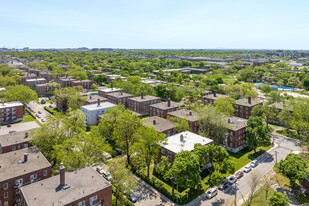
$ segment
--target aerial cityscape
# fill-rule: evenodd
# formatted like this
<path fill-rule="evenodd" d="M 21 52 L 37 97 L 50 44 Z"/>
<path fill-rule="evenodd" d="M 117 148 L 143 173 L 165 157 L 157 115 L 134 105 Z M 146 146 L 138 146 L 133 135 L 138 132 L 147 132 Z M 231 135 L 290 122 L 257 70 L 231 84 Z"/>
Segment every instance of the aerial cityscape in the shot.
<path fill-rule="evenodd" d="M 304 40 L 308 35 L 308 1 L 270 1 L 247 2 L 241 1 L 166 1 L 83 1 L 15 1 L 1 2 L 0 15 L 0 92 L 0 206 L 180 206 L 268 206 L 309 205 L 309 43 Z"/>

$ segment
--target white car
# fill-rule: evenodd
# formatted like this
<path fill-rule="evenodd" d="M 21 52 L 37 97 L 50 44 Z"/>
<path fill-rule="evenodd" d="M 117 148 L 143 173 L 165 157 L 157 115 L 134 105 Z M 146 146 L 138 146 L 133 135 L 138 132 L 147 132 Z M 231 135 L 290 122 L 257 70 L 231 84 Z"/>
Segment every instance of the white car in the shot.
<path fill-rule="evenodd" d="M 237 180 L 237 178 L 233 175 L 234 176 L 230 176 L 228 179 L 228 181 L 230 184 L 234 184 Z"/>
<path fill-rule="evenodd" d="M 251 171 L 252 170 L 250 166 L 251 165 L 246 165 L 243 170 L 246 174 L 247 173 Z"/>
<path fill-rule="evenodd" d="M 102 175 L 103 173 L 104 175 L 104 172 L 102 168 L 101 167 L 97 167 L 97 172 Z"/>
<path fill-rule="evenodd" d="M 208 190 L 206 194 L 206 196 L 209 200 L 210 199 L 217 195 L 218 192 L 216 188 L 211 188 L 213 189 Z"/>
<path fill-rule="evenodd" d="M 258 161 L 257 160 L 253 160 L 250 164 L 251 168 L 253 168 L 257 166 L 258 165 Z"/>

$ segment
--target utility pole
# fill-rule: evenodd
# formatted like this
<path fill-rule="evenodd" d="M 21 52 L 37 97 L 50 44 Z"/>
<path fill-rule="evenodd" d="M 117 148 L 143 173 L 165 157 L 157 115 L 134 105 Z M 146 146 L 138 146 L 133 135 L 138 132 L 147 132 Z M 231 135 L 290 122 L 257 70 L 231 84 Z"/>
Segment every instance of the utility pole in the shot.
<path fill-rule="evenodd" d="M 237 183 L 236 185 L 237 181 L 235 181 L 235 186 L 234 184 L 235 189 L 234 187 L 235 191 L 235 200 L 234 205 L 237 206 Z"/>
<path fill-rule="evenodd" d="M 277 151 L 275 151 L 275 152 L 276 164 L 277 162 Z"/>

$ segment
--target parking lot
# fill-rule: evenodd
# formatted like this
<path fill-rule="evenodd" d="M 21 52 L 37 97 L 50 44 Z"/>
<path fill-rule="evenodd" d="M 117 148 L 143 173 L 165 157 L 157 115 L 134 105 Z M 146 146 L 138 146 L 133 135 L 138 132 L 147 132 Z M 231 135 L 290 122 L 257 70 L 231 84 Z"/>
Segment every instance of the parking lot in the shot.
<path fill-rule="evenodd" d="M 42 121 L 46 120 L 46 118 L 50 115 L 44 108 L 44 106 L 49 106 L 49 104 L 48 103 L 44 104 L 39 104 L 33 101 L 31 101 L 28 105 L 32 110 L 31 112 L 35 115 L 38 120 L 43 123 Z"/>

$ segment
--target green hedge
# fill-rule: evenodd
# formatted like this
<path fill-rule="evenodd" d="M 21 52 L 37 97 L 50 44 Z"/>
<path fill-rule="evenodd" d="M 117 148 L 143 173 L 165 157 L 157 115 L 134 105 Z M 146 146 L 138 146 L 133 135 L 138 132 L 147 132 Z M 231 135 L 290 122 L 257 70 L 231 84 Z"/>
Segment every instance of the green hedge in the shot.
<path fill-rule="evenodd" d="M 54 111 L 48 107 L 46 106 L 44 106 L 44 109 L 51 114 L 54 115 Z"/>
<path fill-rule="evenodd" d="M 134 205 L 131 201 L 126 198 L 125 197 L 124 195 L 120 195 L 120 197 L 118 199 L 118 206 L 124 205 L 125 206 L 134 206 Z M 113 199 L 112 201 L 112 205 L 116 205 L 116 199 Z"/>

